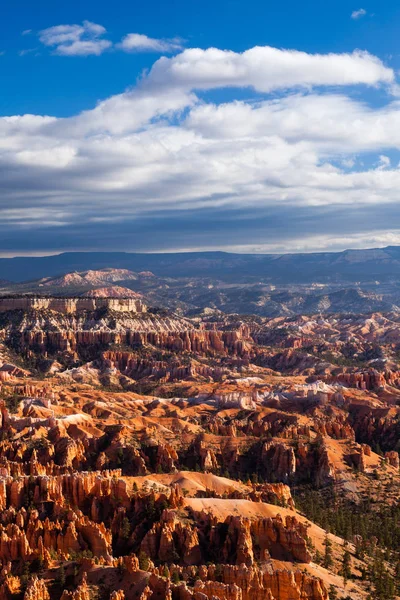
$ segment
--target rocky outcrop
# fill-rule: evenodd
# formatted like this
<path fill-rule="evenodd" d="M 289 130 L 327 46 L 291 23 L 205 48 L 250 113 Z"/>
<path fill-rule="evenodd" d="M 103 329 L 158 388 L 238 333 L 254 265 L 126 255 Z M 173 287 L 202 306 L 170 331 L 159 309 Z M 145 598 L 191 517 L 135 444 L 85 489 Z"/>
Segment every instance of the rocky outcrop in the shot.
<path fill-rule="evenodd" d="M 131 378 L 140 380 L 145 379 L 161 383 L 165 383 L 189 379 L 204 378 L 209 378 L 215 380 L 220 380 L 224 371 L 218 366 L 205 365 L 193 359 L 189 360 L 185 357 L 174 357 L 169 360 L 155 360 L 152 357 L 146 358 L 135 352 L 121 352 L 107 351 L 102 354 L 102 370 L 117 370 L 123 375 Z"/>
<path fill-rule="evenodd" d="M 28 584 L 27 588 L 24 595 L 24 600 L 50 600 L 50 595 L 47 587 L 43 579 L 39 579 L 38 577 L 34 576 Z"/>
<path fill-rule="evenodd" d="M 126 597 L 124 591 L 120 589 L 121 590 L 116 590 L 112 592 L 111 591 L 110 599 L 108 600 L 125 600 Z"/>
<path fill-rule="evenodd" d="M 45 355 L 49 353 L 84 353 L 84 348 L 98 349 L 96 357 L 108 346 L 146 347 L 150 346 L 178 353 L 182 352 L 193 353 L 205 356 L 210 355 L 227 354 L 240 357 L 246 356 L 251 349 L 252 341 L 245 335 L 247 331 L 209 331 L 195 328 L 187 321 L 173 317 L 158 317 L 147 313 L 136 317 L 133 311 L 118 309 L 120 314 L 117 320 L 109 315 L 100 319 L 98 324 L 95 319 L 88 321 L 77 314 L 59 315 L 55 312 L 37 319 L 32 327 L 31 318 L 27 315 L 19 324 L 11 325 L 0 333 L 3 338 L 17 350 L 23 352 L 31 351 Z M 108 353 L 104 354 L 105 365 L 110 367 L 116 365 L 124 373 L 133 374 L 144 370 L 148 374 L 150 369 L 166 370 L 163 364 L 151 366 L 142 359 L 124 352 Z M 107 302 L 111 311 L 117 311 L 113 304 L 126 300 L 113 299 L 94 299 L 93 302 Z M 125 302 L 138 303 L 138 300 L 127 300 Z"/>
<path fill-rule="evenodd" d="M 85 575 L 81 584 L 74 591 L 70 591 L 64 590 L 60 600 L 91 600 L 91 596 L 89 588 L 87 584 L 86 577 Z"/>
<path fill-rule="evenodd" d="M 212 449 L 206 447 L 205 444 L 201 444 L 199 448 L 199 455 L 201 462 L 201 467 L 206 471 L 214 471 L 218 470 L 218 462 L 214 452 Z"/>
<path fill-rule="evenodd" d="M 154 524 L 141 543 L 141 551 L 152 559 L 158 559 L 164 562 L 181 561 L 187 565 L 199 565 L 207 559 L 201 548 L 200 539 L 207 540 L 207 546 L 219 553 L 224 563 L 251 566 L 255 560 L 265 561 L 271 557 L 286 560 L 309 563 L 312 557 L 307 548 L 307 529 L 294 517 L 288 517 L 284 520 L 279 515 L 275 518 L 253 519 L 238 517 L 227 517 L 222 528 L 216 519 L 205 513 L 194 513 L 194 522 L 190 527 L 187 523 L 183 524 L 175 511 L 170 510 L 164 512 L 159 522 Z M 226 530 L 226 534 L 222 535 L 222 530 Z M 257 540 L 256 547 L 253 540 Z"/>
<path fill-rule="evenodd" d="M 384 388 L 387 385 L 396 387 L 400 387 L 400 371 L 396 371 L 386 370 L 382 372 L 375 369 L 368 369 L 368 370 L 349 372 L 343 372 L 337 375 L 331 375 L 327 377 L 327 380 L 341 383 L 349 387 L 356 388 L 362 390 L 376 390 L 380 388 Z"/>
<path fill-rule="evenodd" d="M 287 482 L 293 477 L 296 472 L 296 456 L 293 448 L 282 443 L 270 442 L 266 442 L 263 447 L 262 454 L 262 461 L 265 462 L 268 469 L 273 474 L 277 481 Z"/>
<path fill-rule="evenodd" d="M 112 285 L 114 286 L 103 287 L 92 289 L 82 294 L 83 297 L 92 298 L 115 298 L 128 299 L 126 298 L 140 299 L 142 295 L 124 286 Z"/>
<path fill-rule="evenodd" d="M 361 446 L 359 452 L 355 452 L 352 456 L 353 462 L 358 471 L 363 472 L 365 472 L 366 468 L 366 466 L 365 455 L 363 446 Z"/>
<path fill-rule="evenodd" d="M 197 531 L 195 527 L 189 527 L 181 522 L 174 511 L 164 511 L 162 516 L 160 522 L 154 524 L 151 530 L 147 533 L 142 542 L 140 549 L 153 559 L 159 558 L 159 560 L 166 562 L 172 562 L 182 558 L 185 564 L 189 565 L 194 564 L 200 564 L 202 559 Z"/>
<path fill-rule="evenodd" d="M 235 408 L 249 410 L 254 410 L 256 407 L 259 400 L 257 390 L 251 390 L 246 392 L 238 391 L 216 394 L 212 398 L 220 409 L 229 408 Z"/>
<path fill-rule="evenodd" d="M 400 463 L 399 458 L 399 453 L 396 451 L 389 451 L 385 453 L 385 458 L 389 464 L 395 468 L 397 470 L 399 470 Z"/>
<path fill-rule="evenodd" d="M 391 412 L 389 406 L 372 407 L 354 403 L 349 406 L 351 424 L 356 434 L 356 438 L 358 442 L 374 447 L 378 442 L 385 450 L 390 451 L 395 449 L 400 435 L 400 427 L 398 419 Z"/>
<path fill-rule="evenodd" d="M 276 504 L 293 509 L 295 508 L 294 501 L 291 494 L 290 487 L 282 483 L 272 484 L 265 483 L 263 484 L 253 484 L 253 489 L 250 495 L 250 498 L 255 501 L 265 502 L 271 504 Z"/>
<path fill-rule="evenodd" d="M 249 567 L 243 564 L 238 566 L 228 565 L 212 565 L 200 567 L 196 574 L 197 580 L 191 590 L 185 580 L 188 575 L 183 571 L 179 571 L 185 582 L 171 586 L 173 593 L 178 593 L 178 597 L 184 599 L 202 600 L 218 598 L 224 600 L 328 600 L 328 591 L 322 580 L 297 570 L 293 571 L 274 569 L 270 566 L 260 566 L 256 565 Z M 151 577 L 148 584 L 154 589 L 165 594 L 167 590 L 158 577 Z"/>
<path fill-rule="evenodd" d="M 123 312 L 142 313 L 147 311 L 146 307 L 137 298 L 123 297 L 99 297 L 98 296 L 85 298 L 63 298 L 41 297 L 20 297 L 0 298 L 0 313 L 17 310 L 32 311 L 50 310 L 64 314 L 73 314 L 86 311 L 93 311 L 103 308 L 117 312 Z"/>
<path fill-rule="evenodd" d="M 346 422 L 342 422 L 338 419 L 323 420 L 316 420 L 314 424 L 315 431 L 324 436 L 329 436 L 335 439 L 340 439 L 355 440 L 355 433 L 353 429 L 350 424 Z"/>

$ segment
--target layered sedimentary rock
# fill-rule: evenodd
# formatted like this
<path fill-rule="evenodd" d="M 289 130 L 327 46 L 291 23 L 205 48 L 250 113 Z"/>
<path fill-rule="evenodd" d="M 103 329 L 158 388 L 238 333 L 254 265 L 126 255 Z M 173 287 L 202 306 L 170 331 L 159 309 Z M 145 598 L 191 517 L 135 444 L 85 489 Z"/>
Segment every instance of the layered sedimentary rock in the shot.
<path fill-rule="evenodd" d="M 0 313 L 17 310 L 27 311 L 48 310 L 64 314 L 74 314 L 86 311 L 94 311 L 102 308 L 117 312 L 123 312 L 142 313 L 147 311 L 146 307 L 138 298 L 107 298 L 103 297 L 69 298 L 41 297 L 30 297 L 20 297 L 0 298 Z"/>
<path fill-rule="evenodd" d="M 66 314 L 43 308 L 1 314 L 1 364 L 20 364 L 8 370 L 0 388 L 0 600 L 36 600 L 47 595 L 56 600 L 86 600 L 97 595 L 106 599 L 177 600 L 327 600 L 331 584 L 341 597 L 364 600 L 375 584 L 360 578 L 360 572 L 369 573 L 368 553 L 373 544 L 375 554 L 383 542 L 349 537 L 347 545 L 354 577 L 343 587 L 342 567 L 343 539 L 332 535 L 333 563 L 328 570 L 321 565 L 326 533 L 320 526 L 337 524 L 331 513 L 350 503 L 355 512 L 361 498 L 371 497 L 371 512 L 396 503 L 399 480 L 399 399 L 395 362 L 375 362 L 375 340 L 395 339 L 395 331 L 384 320 L 381 333 L 365 318 L 307 319 L 259 321 L 223 316 L 205 323 L 155 311 L 142 314 L 104 310 Z M 71 373 L 80 368 L 93 375 L 93 380 L 71 380 Z M 391 340 L 384 348 L 392 360 L 399 348 Z M 351 361 L 355 364 L 336 365 L 334 360 Z"/>
<path fill-rule="evenodd" d="M 328 594 L 322 581 L 308 576 L 299 571 L 291 572 L 281 570 L 261 569 L 257 567 L 235 566 L 224 565 L 221 571 L 222 584 L 218 584 L 214 579 L 216 570 L 214 565 L 201 572 L 201 578 L 194 587 L 194 591 L 204 592 L 209 599 L 215 596 L 226 599 L 235 598 L 239 600 L 288 600 L 301 600 L 305 597 L 309 600 L 328 600 Z"/>
<path fill-rule="evenodd" d="M 190 528 L 182 523 L 173 511 L 166 511 L 162 516 L 160 521 L 147 533 L 141 544 L 141 550 L 154 560 L 158 558 L 163 561 L 169 561 L 176 557 L 182 556 L 186 565 L 199 565 L 205 562 L 199 539 L 203 539 L 208 530 L 207 545 L 221 548 L 223 562 L 227 563 L 252 565 L 256 559 L 265 560 L 271 556 L 280 558 L 284 556 L 289 559 L 306 563 L 311 562 L 311 556 L 306 545 L 307 529 L 293 517 L 286 517 L 285 523 L 281 517 L 254 520 L 237 517 L 228 517 L 221 528 L 215 519 L 209 519 L 205 513 L 194 514 L 195 525 Z M 253 539 L 257 539 L 257 550 L 254 549 Z M 221 535 L 223 529 L 226 529 L 226 536 Z"/>

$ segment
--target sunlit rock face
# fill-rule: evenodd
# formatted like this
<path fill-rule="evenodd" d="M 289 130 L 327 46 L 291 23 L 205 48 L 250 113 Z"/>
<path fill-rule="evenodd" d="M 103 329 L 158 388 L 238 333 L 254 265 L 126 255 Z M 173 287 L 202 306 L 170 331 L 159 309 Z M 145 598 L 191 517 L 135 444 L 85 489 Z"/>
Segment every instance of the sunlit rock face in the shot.
<path fill-rule="evenodd" d="M 0 298 L 0 312 L 4 312 L 17 310 L 28 311 L 32 310 L 35 311 L 48 310 L 67 315 L 71 315 L 88 311 L 94 311 L 98 309 L 107 309 L 118 312 L 135 313 L 144 313 L 147 309 L 145 305 L 139 300 L 135 298 L 118 298 L 96 297 L 92 298 L 88 297 L 84 298 L 55 298 L 37 297 L 33 298 L 27 297 L 16 297 L 14 298 Z"/>

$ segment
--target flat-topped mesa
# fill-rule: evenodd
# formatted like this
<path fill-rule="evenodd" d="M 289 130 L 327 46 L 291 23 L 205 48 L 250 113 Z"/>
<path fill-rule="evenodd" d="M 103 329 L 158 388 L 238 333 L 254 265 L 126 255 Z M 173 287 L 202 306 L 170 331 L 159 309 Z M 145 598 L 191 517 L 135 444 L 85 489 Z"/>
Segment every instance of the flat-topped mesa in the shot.
<path fill-rule="evenodd" d="M 87 311 L 93 311 L 97 309 L 105 308 L 117 312 L 124 312 L 143 313 L 147 312 L 147 308 L 140 299 L 132 298 L 102 298 L 96 297 L 92 298 L 86 297 L 67 298 L 47 297 L 28 297 L 12 297 L 0 298 L 0 312 L 6 312 L 14 310 L 50 310 L 64 314 L 75 314 Z"/>

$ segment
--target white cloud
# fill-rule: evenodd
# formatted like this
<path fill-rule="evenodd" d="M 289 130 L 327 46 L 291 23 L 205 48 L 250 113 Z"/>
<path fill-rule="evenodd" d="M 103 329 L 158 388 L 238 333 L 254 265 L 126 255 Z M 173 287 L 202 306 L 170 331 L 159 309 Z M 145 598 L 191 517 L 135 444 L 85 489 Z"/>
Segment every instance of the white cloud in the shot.
<path fill-rule="evenodd" d="M 94 109 L 83 112 L 75 117 L 64 120 L 60 120 L 49 127 L 56 135 L 62 135 L 67 126 L 70 135 L 76 136 L 87 135 L 121 135 L 135 132 L 153 120 L 160 119 L 168 120 L 170 115 L 174 115 L 195 104 L 197 100 L 196 96 L 188 92 L 179 90 L 164 90 L 164 93 L 150 93 L 146 89 L 136 88 L 135 90 L 111 97 L 99 103 Z"/>
<path fill-rule="evenodd" d="M 186 50 L 176 57 L 159 59 L 149 73 L 131 90 L 104 100 L 92 109 L 69 118 L 29 115 L 0 118 L 0 228 L 2 216 L 10 222 L 10 205 L 13 226 L 42 227 L 41 217 L 26 217 L 46 213 L 47 222 L 60 224 L 95 223 L 99 216 L 122 222 L 143 214 L 223 207 L 246 208 L 250 215 L 262 210 L 332 207 L 346 211 L 349 206 L 380 207 L 383 203 L 397 205 L 400 186 L 400 169 L 393 168 L 387 154 L 400 150 L 400 101 L 388 98 L 385 105 L 376 109 L 346 94 L 346 88 L 337 93 L 309 90 L 309 86 L 364 84 L 374 86 L 394 81 L 393 71 L 375 57 L 365 53 L 316 55 L 266 48 L 254 48 L 243 54 L 218 50 Z M 248 101 L 233 100 L 217 105 L 198 97 L 194 90 L 215 88 L 224 85 L 234 88 L 251 87 L 261 92 L 278 90 L 273 98 L 250 97 Z M 66 26 L 46 34 L 48 46 L 70 45 L 83 40 L 77 26 Z M 373 154 L 371 169 L 362 166 L 362 153 Z M 94 34 L 103 35 L 103 27 L 91 25 Z"/>
<path fill-rule="evenodd" d="M 270 243 L 256 244 L 247 244 L 230 246 L 230 251 L 242 253 L 295 253 L 302 252 L 339 251 L 345 249 L 356 249 L 384 247 L 390 245 L 400 245 L 400 230 L 373 230 L 367 233 L 350 233 L 345 236 L 335 233 L 334 235 L 321 233 L 304 236 L 294 234 L 293 239 L 280 242 L 275 241 Z M 185 248 L 185 251 L 191 251 L 202 250 L 202 248 Z M 221 247 L 215 246 L 213 250 L 221 249 Z"/>
<path fill-rule="evenodd" d="M 66 56 L 82 56 L 95 55 L 97 56 L 103 53 L 106 49 L 110 48 L 112 44 L 107 40 L 80 40 L 69 44 L 61 45 L 57 47 L 57 53 Z"/>
<path fill-rule="evenodd" d="M 356 20 L 366 15 L 367 13 L 365 9 L 363 8 L 359 8 L 361 9 L 355 10 L 351 13 L 351 18 L 355 20 Z"/>
<path fill-rule="evenodd" d="M 307 141 L 323 156 L 339 153 L 350 154 L 357 152 L 377 151 L 385 147 L 400 148 L 400 104 L 398 100 L 390 102 L 381 108 L 372 109 L 364 103 L 350 98 L 342 94 L 289 94 L 277 99 L 255 103 L 242 102 L 232 102 L 218 105 L 210 104 L 198 104 L 192 109 L 185 122 L 187 127 L 209 138 L 252 137 L 271 135 L 276 135 L 290 142 Z"/>
<path fill-rule="evenodd" d="M 345 158 L 341 159 L 341 164 L 346 168 L 350 169 L 354 167 L 356 163 L 355 159 L 351 157 L 347 158 Z"/>
<path fill-rule="evenodd" d="M 387 169 L 391 166 L 391 161 L 389 157 L 384 155 L 380 155 L 377 164 L 377 170 L 382 170 L 380 171 Z"/>
<path fill-rule="evenodd" d="M 107 33 L 106 29 L 101 25 L 86 20 L 80 25 L 76 24 L 68 25 L 67 24 L 50 27 L 39 32 L 39 39 L 45 46 L 54 48 L 55 53 L 65 56 L 76 56 L 99 55 L 113 46 L 112 42 L 104 37 Z M 163 39 L 152 38 L 144 34 L 130 33 L 123 37 L 120 43 L 115 45 L 116 48 L 125 52 L 143 52 L 166 53 L 173 53 L 181 50 L 183 46 L 181 38 Z M 32 30 L 26 30 L 21 34 L 26 35 L 32 32 Z"/>
<path fill-rule="evenodd" d="M 148 37 L 147 35 L 135 33 L 128 33 L 121 41 L 118 47 L 124 51 L 129 52 L 145 52 L 168 53 L 175 52 L 182 49 L 182 40 L 177 38 L 171 39 L 159 39 Z"/>
<path fill-rule="evenodd" d="M 99 55 L 112 46 L 112 42 L 103 38 L 106 33 L 106 29 L 101 25 L 85 20 L 82 25 L 60 25 L 51 27 L 40 31 L 39 36 L 40 41 L 46 46 L 53 47 L 57 54 L 67 56 L 76 56 Z"/>
<path fill-rule="evenodd" d="M 304 236 L 298 235 L 294 232 L 293 238 L 289 240 L 275 241 L 264 243 L 260 243 L 234 244 L 229 246 L 229 251 L 233 252 L 244 253 L 266 254 L 273 253 L 296 253 L 300 252 L 305 253 L 326 251 L 330 252 L 339 251 L 345 249 L 357 249 L 383 247 L 389 245 L 400 245 L 400 230 L 395 231 L 379 230 L 363 234 L 356 233 L 343 236 L 339 234 L 334 235 L 321 233 Z M 185 247 L 184 251 L 189 252 L 200 251 L 204 248 L 198 247 Z M 219 250 L 226 249 L 226 246 L 220 246 L 216 244 L 209 250 Z"/>
<path fill-rule="evenodd" d="M 355 51 L 351 54 L 310 54 L 293 50 L 283 50 L 266 46 L 253 48 L 241 53 L 213 48 L 203 50 L 198 48 L 185 50 L 172 58 L 161 57 L 150 70 L 148 84 L 182 87 L 188 89 L 207 89 L 227 87 L 251 87 L 258 91 L 267 92 L 279 89 L 289 89 L 297 86 L 302 87 L 364 84 L 374 86 L 383 83 L 389 84 L 395 80 L 393 70 L 387 67 L 376 57 L 367 52 Z"/>
<path fill-rule="evenodd" d="M 32 33 L 32 29 L 27 29 L 21 32 L 22 37 L 23 36 L 24 36 L 28 35 Z"/>

